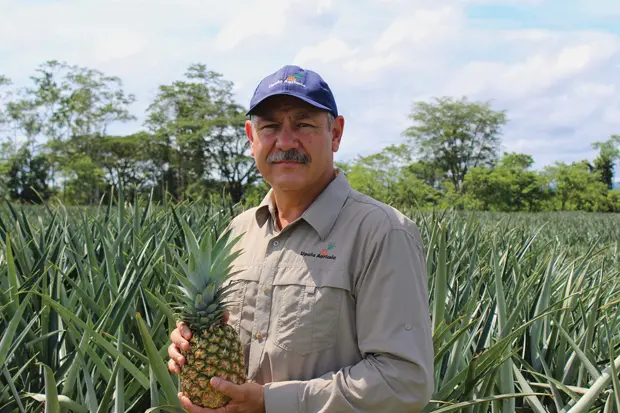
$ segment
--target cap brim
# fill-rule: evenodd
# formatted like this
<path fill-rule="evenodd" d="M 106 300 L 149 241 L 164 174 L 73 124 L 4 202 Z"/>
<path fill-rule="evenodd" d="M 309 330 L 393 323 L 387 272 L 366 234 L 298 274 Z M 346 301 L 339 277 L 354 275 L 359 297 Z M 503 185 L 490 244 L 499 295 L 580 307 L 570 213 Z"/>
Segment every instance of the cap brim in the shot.
<path fill-rule="evenodd" d="M 288 91 L 283 91 L 279 92 L 276 92 L 264 97 L 255 104 L 254 107 L 247 112 L 246 117 L 256 110 L 259 105 L 267 99 L 275 96 L 282 95 L 287 95 L 292 96 L 298 98 L 315 107 L 331 112 L 331 109 L 325 106 L 314 101 L 303 95 L 298 94 L 294 92 Z"/>

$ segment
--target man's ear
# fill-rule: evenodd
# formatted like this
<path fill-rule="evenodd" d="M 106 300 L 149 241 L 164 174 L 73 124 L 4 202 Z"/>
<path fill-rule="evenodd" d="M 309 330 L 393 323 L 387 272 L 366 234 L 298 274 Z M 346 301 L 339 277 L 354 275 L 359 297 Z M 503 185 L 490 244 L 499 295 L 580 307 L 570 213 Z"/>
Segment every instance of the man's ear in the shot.
<path fill-rule="evenodd" d="M 245 128 L 246 134 L 250 143 L 250 155 L 254 157 L 254 151 L 253 147 L 254 139 L 253 130 L 253 126 L 250 120 L 246 120 L 245 124 Z"/>
<path fill-rule="evenodd" d="M 339 116 L 334 119 L 332 130 L 332 151 L 337 152 L 339 148 L 341 141 L 343 133 L 344 127 L 344 116 Z"/>

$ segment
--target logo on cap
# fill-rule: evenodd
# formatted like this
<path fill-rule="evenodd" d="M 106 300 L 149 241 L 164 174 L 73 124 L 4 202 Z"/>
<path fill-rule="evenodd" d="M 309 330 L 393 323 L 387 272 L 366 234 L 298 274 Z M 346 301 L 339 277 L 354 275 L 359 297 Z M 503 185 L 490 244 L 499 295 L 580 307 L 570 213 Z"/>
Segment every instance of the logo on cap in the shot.
<path fill-rule="evenodd" d="M 305 70 L 299 66 L 291 65 L 286 65 L 262 79 L 256 88 L 250 101 L 250 105 L 246 115 L 251 115 L 254 111 L 256 107 L 269 97 L 278 95 L 285 94 L 297 97 L 316 107 L 330 111 L 334 116 L 338 116 L 337 106 L 332 92 L 327 84 L 318 73 L 311 70 Z"/>
<path fill-rule="evenodd" d="M 291 75 L 287 76 L 285 80 L 278 80 L 270 84 L 268 87 L 271 88 L 277 85 L 282 83 L 295 84 L 301 86 L 305 88 L 306 86 L 303 82 L 302 84 L 303 75 L 301 74 L 293 74 L 295 75 Z"/>

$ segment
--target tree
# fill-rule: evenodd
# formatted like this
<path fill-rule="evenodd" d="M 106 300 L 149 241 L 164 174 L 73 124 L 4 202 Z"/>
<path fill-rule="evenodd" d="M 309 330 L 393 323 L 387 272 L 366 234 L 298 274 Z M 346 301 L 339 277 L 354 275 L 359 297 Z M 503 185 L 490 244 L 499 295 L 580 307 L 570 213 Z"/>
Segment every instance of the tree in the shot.
<path fill-rule="evenodd" d="M 594 211 L 603 212 L 607 210 L 607 186 L 601 181 L 600 174 L 596 172 L 591 172 L 587 161 L 581 161 L 570 164 L 566 164 L 562 162 L 557 162 L 553 165 L 545 168 L 545 172 L 553 186 L 553 190 L 559 201 L 559 209 L 564 210 Z"/>
<path fill-rule="evenodd" d="M 45 200 L 50 196 L 47 186 L 49 164 L 45 154 L 38 153 L 37 136 L 41 133 L 43 126 L 41 117 L 33 103 L 24 97 L 24 91 L 18 91 L 18 93 L 9 92 L 1 96 L 5 104 L 0 114 L 0 122 L 4 125 L 3 129 L 11 136 L 2 144 L 2 156 L 4 163 L 1 168 L 4 176 L 3 183 L 3 191 L 9 194 L 11 199 L 26 202 L 32 202 L 36 203 L 41 201 L 40 196 Z M 0 76 L 0 84 L 8 85 L 12 83 L 5 77 Z"/>
<path fill-rule="evenodd" d="M 620 189 L 615 189 L 608 192 L 608 198 L 609 212 L 620 213 Z"/>
<path fill-rule="evenodd" d="M 393 164 L 387 153 L 383 152 L 373 154 L 366 156 L 358 156 L 351 162 L 346 164 L 342 163 L 337 165 L 346 175 L 352 187 L 357 190 L 374 198 L 387 203 L 391 203 L 390 196 L 391 190 L 399 171 L 395 169 Z"/>
<path fill-rule="evenodd" d="M 529 170 L 533 163 L 533 158 L 529 155 L 513 153 L 505 153 L 495 168 L 475 167 L 470 169 L 464 180 L 465 203 L 468 207 L 476 209 L 510 212 L 527 210 L 532 211 L 539 210 L 540 202 L 545 199 L 545 183 L 544 178 L 534 171 Z"/>
<path fill-rule="evenodd" d="M 92 203 L 97 201 L 104 183 L 103 176 L 102 155 L 99 150 L 101 142 L 107 133 L 107 129 L 113 122 L 123 122 L 136 119 L 127 109 L 135 100 L 135 95 L 124 93 L 121 80 L 117 77 L 106 75 L 98 70 L 51 60 L 39 66 L 36 71 L 36 75 L 31 77 L 34 87 L 24 89 L 25 98 L 21 104 L 31 116 L 37 116 L 42 125 L 41 131 L 47 138 L 47 148 L 50 152 L 48 156 L 55 172 L 61 172 L 65 181 L 65 194 L 77 197 L 81 202 Z"/>
<path fill-rule="evenodd" d="M 4 88 L 12 84 L 11 80 L 7 77 L 3 75 L 0 75 L 0 106 L 7 103 L 11 95 L 10 91 L 6 92 L 5 93 Z M 0 131 L 4 129 L 3 126 L 6 124 L 7 120 L 5 112 L 1 106 L 0 107 Z"/>
<path fill-rule="evenodd" d="M 434 102 L 418 102 L 414 104 L 413 112 L 408 117 L 416 123 L 403 132 L 423 160 L 432 163 L 445 173 L 446 178 L 450 180 L 457 192 L 461 192 L 463 180 L 470 168 L 481 166 L 492 166 L 497 157 L 497 153 L 500 143 L 500 129 L 506 122 L 506 116 L 504 111 L 491 110 L 489 102 L 471 102 L 465 97 L 458 100 L 448 97 L 434 98 Z"/>
<path fill-rule="evenodd" d="M 219 190 L 219 182 L 223 184 L 234 202 L 240 201 L 245 187 L 256 182 L 258 175 L 253 159 L 249 154 L 249 142 L 244 130 L 245 110 L 233 100 L 232 83 L 223 79 L 221 74 L 207 69 L 205 64 L 192 64 L 185 73 L 186 80 L 176 81 L 169 85 L 161 85 L 154 102 L 147 108 L 148 118 L 145 124 L 166 149 L 161 160 L 163 172 L 169 172 L 167 186 L 178 200 L 188 195 L 204 195 L 211 190 Z"/>
<path fill-rule="evenodd" d="M 15 151 L 13 149 L 15 144 L 7 137 L 3 136 L 2 132 L 6 131 L 7 120 L 4 108 L 2 107 L 8 99 L 11 93 L 3 90 L 6 86 L 12 85 L 10 79 L 3 75 L 0 75 L 0 197 L 8 193 L 8 177 L 7 175 L 9 168 L 8 160 Z"/>
<path fill-rule="evenodd" d="M 346 173 L 352 187 L 379 200 L 401 208 L 407 208 L 413 206 L 424 207 L 438 204 L 440 196 L 439 191 L 425 181 L 427 179 L 432 180 L 432 174 L 427 165 L 413 164 L 408 148 L 404 145 L 390 145 L 378 153 L 358 158 L 350 164 L 339 163 L 338 167 Z"/>
<path fill-rule="evenodd" d="M 17 201 L 29 203 L 39 203 L 49 198 L 51 194 L 47 182 L 49 166 L 47 159 L 44 155 L 33 155 L 30 151 L 26 143 L 20 149 L 9 161 L 9 167 L 7 173 L 8 181 L 7 185 L 10 198 Z"/>
<path fill-rule="evenodd" d="M 157 185 L 157 178 L 152 181 L 154 167 L 153 159 L 158 155 L 151 150 L 152 138 L 147 132 L 140 132 L 126 136 L 105 136 L 101 141 L 98 149 L 102 157 L 102 166 L 107 173 L 106 178 L 108 182 L 107 188 L 111 186 L 118 190 L 131 188 L 125 197 L 131 197 L 134 190 L 147 190 L 149 185 Z"/>
<path fill-rule="evenodd" d="M 593 171 L 599 172 L 602 181 L 609 189 L 613 189 L 614 166 L 615 162 L 620 159 L 620 135 L 612 135 L 607 141 L 601 142 L 596 142 L 592 144 L 592 147 L 599 150 L 599 155 L 594 161 Z"/>

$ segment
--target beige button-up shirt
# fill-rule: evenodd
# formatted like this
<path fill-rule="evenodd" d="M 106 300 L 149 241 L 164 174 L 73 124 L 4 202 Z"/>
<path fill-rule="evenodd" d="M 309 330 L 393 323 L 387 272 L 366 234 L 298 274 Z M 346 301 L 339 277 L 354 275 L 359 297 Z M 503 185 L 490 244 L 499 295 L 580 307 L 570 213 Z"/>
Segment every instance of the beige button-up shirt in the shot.
<path fill-rule="evenodd" d="M 233 236 L 244 234 L 237 245 L 244 253 L 234 261 L 232 268 L 229 323 L 237 329 L 245 349 L 248 379 L 265 385 L 265 407 L 267 413 L 322 412 L 375 413 L 419 412 L 428 402 L 433 390 L 433 351 L 428 299 L 427 274 L 422 242 L 416 226 L 398 211 L 352 189 L 341 171 L 300 218 L 280 231 L 275 223 L 275 212 L 270 192 L 259 206 L 245 211 L 232 221 Z"/>

